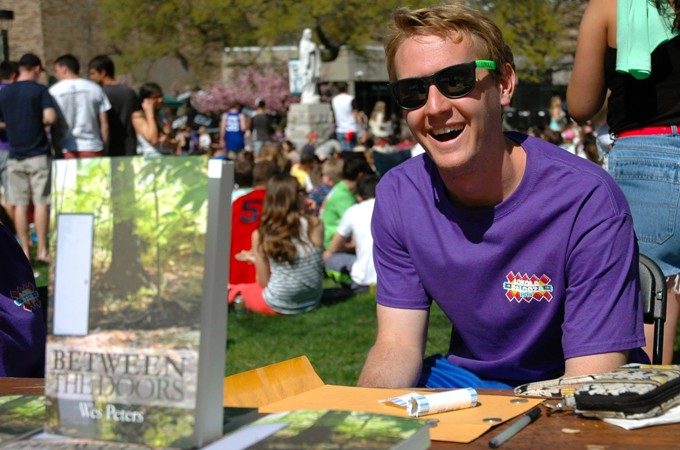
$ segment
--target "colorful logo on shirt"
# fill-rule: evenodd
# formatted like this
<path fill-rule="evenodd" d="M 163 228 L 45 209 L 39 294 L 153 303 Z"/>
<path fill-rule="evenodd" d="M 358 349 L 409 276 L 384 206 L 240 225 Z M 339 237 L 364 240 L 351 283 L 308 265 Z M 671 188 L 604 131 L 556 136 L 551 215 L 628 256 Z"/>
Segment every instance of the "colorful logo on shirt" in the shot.
<path fill-rule="evenodd" d="M 515 300 L 519 303 L 522 300 L 529 302 L 534 299 L 539 302 L 544 299 L 550 302 L 552 299 L 553 286 L 549 284 L 551 279 L 544 274 L 540 278 L 535 275 L 530 277 L 526 274 L 522 275 L 518 272 L 517 274 L 510 272 L 506 277 L 508 281 L 503 283 L 503 287 L 506 291 L 506 296 L 509 301 Z"/>
<path fill-rule="evenodd" d="M 23 284 L 25 285 L 18 287 L 16 291 L 10 291 L 10 296 L 14 301 L 17 306 L 23 306 L 24 310 L 31 312 L 35 309 L 41 306 L 39 295 L 34 285 L 31 282 Z"/>

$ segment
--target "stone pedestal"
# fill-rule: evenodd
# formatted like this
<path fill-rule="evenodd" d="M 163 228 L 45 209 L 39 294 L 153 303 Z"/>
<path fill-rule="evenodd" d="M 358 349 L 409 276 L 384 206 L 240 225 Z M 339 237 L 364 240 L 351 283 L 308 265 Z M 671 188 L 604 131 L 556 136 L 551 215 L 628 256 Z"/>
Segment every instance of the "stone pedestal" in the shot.
<path fill-rule="evenodd" d="M 316 104 L 290 104 L 287 116 L 286 136 L 293 143 L 299 151 L 307 142 L 307 137 L 310 132 L 316 132 L 319 136 L 319 143 L 326 141 L 332 134 L 334 130 L 334 119 L 330 103 L 320 103 Z"/>

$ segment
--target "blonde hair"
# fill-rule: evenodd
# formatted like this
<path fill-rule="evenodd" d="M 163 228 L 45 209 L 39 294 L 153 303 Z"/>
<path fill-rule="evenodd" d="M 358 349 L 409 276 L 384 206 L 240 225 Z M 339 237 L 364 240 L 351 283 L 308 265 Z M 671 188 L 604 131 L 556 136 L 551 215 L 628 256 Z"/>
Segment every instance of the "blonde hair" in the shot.
<path fill-rule="evenodd" d="M 385 45 L 385 51 L 387 59 L 387 68 L 390 81 L 396 81 L 395 55 L 403 42 L 414 36 L 433 35 L 444 37 L 450 37 L 457 43 L 461 42 L 464 36 L 471 40 L 479 59 L 495 61 L 498 70 L 490 73 L 497 79 L 504 71 L 505 63 L 510 64 L 514 68 L 514 57 L 499 28 L 485 15 L 474 9 L 459 3 L 452 3 L 432 6 L 416 10 L 412 10 L 404 6 L 397 8 L 393 15 L 388 38 Z"/>
<path fill-rule="evenodd" d="M 284 172 L 286 167 L 287 159 L 285 155 L 282 152 L 280 145 L 276 145 L 268 144 L 263 145 L 260 149 L 258 161 L 270 161 L 274 163 L 277 167 L 280 172 Z"/>
<path fill-rule="evenodd" d="M 378 113 L 383 113 L 383 119 L 386 111 L 386 103 L 380 100 L 375 103 L 375 104 L 370 117 L 370 120 L 373 121 L 377 120 L 377 117 Z"/>
<path fill-rule="evenodd" d="M 339 183 L 342 179 L 343 164 L 343 160 L 339 159 L 327 159 L 322 165 L 322 173 L 328 176 L 332 181 L 333 185 Z"/>

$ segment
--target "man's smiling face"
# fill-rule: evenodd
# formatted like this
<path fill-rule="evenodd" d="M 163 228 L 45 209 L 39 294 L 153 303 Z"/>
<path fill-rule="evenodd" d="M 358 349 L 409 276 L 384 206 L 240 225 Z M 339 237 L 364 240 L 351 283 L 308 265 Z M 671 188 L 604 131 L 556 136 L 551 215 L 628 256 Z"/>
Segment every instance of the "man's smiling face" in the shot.
<path fill-rule="evenodd" d="M 463 175 L 476 171 L 485 161 L 485 143 L 492 142 L 502 128 L 502 106 L 509 106 L 511 94 L 506 94 L 502 88 L 504 81 L 497 81 L 487 69 L 477 68 L 475 72 L 476 78 L 475 88 L 465 97 L 454 99 L 446 98 L 433 83 L 428 88 L 427 103 L 421 108 L 403 113 L 411 132 L 440 169 L 455 174 Z M 455 33 L 446 37 L 431 35 L 416 35 L 405 40 L 398 49 L 395 55 L 395 64 L 397 79 L 427 76 L 449 66 L 481 59 L 471 39 L 465 36 L 458 42 Z"/>

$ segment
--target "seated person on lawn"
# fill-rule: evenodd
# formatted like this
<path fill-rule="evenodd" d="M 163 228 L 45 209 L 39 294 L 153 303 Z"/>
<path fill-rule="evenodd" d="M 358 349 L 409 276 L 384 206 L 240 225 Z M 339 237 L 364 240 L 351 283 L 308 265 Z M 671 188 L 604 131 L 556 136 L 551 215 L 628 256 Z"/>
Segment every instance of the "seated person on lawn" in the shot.
<path fill-rule="evenodd" d="M 376 175 L 366 175 L 357 182 L 356 196 L 359 203 L 353 205 L 346 210 L 329 245 L 329 249 L 324 253 L 326 273 L 345 286 L 350 286 L 354 289 L 359 289 L 376 283 L 376 274 L 373 259 L 373 240 L 371 234 L 371 218 L 373 213 L 375 201 L 375 190 L 380 178 Z M 347 246 L 352 241 L 353 245 Z"/>
<path fill-rule="evenodd" d="M 5 227 L 0 224 L 0 377 L 43 377 L 46 339 L 46 326 L 32 268 L 21 247 Z"/>
<path fill-rule="evenodd" d="M 330 241 L 336 230 L 345 211 L 351 206 L 357 202 L 354 192 L 358 181 L 362 176 L 374 173 L 363 154 L 350 152 L 345 154 L 344 158 L 342 173 L 342 181 L 336 184 L 327 196 L 323 205 L 320 216 L 325 228 L 324 248 L 328 248 Z"/>
<path fill-rule="evenodd" d="M 319 306 L 323 290 L 323 275 L 322 248 L 324 231 L 323 224 L 318 218 L 307 213 L 305 190 L 294 177 L 287 175 L 274 175 L 268 183 L 259 227 L 252 234 L 251 241 L 252 247 L 250 251 L 241 253 L 243 257 L 255 266 L 257 283 L 234 285 L 230 285 L 229 304 L 233 303 L 237 295 L 241 295 L 246 310 L 261 314 L 274 315 L 281 314 L 292 315 L 309 311 Z"/>
<path fill-rule="evenodd" d="M 372 225 L 377 285 L 378 334 L 359 379 L 359 386 L 402 387 L 406 386 L 508 388 L 525 382 L 609 371 L 628 362 L 649 361 L 640 348 L 644 343 L 642 304 L 639 294 L 638 251 L 626 198 L 611 177 L 598 166 L 536 138 L 517 133 L 502 133 L 502 109 L 510 104 L 516 80 L 512 53 L 498 28 L 480 12 L 457 3 L 412 10 L 401 6 L 395 13 L 391 35 L 386 45 L 388 71 L 392 82 L 389 88 L 412 133 L 426 152 L 390 170 L 378 185 Z M 431 301 L 436 302 L 454 325 L 448 353 L 423 360 Z"/>
<path fill-rule="evenodd" d="M 232 225 L 230 259 L 229 275 L 230 291 L 233 285 L 256 282 L 256 276 L 255 267 L 249 263 L 245 253 L 250 251 L 252 232 L 258 229 L 268 182 L 275 172 L 275 164 L 270 161 L 260 161 L 254 165 L 251 176 L 254 184 L 253 190 L 237 198 L 232 204 Z"/>

